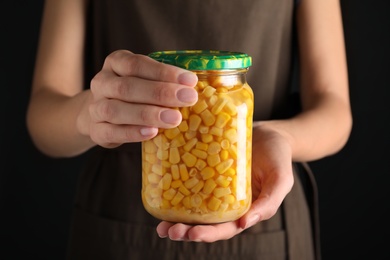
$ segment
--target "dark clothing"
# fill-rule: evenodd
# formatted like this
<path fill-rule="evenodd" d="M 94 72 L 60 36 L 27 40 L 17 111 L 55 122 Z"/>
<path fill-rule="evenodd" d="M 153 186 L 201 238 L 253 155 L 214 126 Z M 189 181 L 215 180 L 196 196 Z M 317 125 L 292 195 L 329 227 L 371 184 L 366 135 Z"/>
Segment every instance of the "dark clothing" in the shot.
<path fill-rule="evenodd" d="M 147 54 L 153 51 L 183 49 L 213 49 L 245 52 L 252 56 L 253 64 L 248 73 L 248 83 L 252 87 L 255 98 L 255 120 L 264 120 L 279 117 L 285 114 L 291 91 L 294 2 L 284 0 L 219 0 L 209 1 L 189 0 L 185 1 L 173 0 L 156 1 L 150 0 L 94 0 L 89 3 L 88 9 L 86 59 L 86 83 L 100 70 L 107 55 L 116 49 L 127 49 L 136 53 Z M 315 245 L 312 225 L 316 226 L 317 222 L 311 222 L 316 213 L 310 205 L 312 196 L 307 200 L 300 176 L 305 176 L 307 171 L 295 163 L 295 182 L 292 191 L 288 194 L 276 215 L 269 220 L 261 222 L 231 239 L 212 243 L 177 242 L 159 238 L 155 229 L 159 222 L 144 210 L 141 199 L 141 147 L 139 143 L 123 145 L 115 149 L 94 148 L 89 153 L 90 157 L 81 175 L 76 199 L 69 250 L 69 259 L 201 259 L 237 259 L 241 257 L 248 259 L 315 259 Z M 315 182 L 309 181 L 308 190 L 315 190 Z"/>

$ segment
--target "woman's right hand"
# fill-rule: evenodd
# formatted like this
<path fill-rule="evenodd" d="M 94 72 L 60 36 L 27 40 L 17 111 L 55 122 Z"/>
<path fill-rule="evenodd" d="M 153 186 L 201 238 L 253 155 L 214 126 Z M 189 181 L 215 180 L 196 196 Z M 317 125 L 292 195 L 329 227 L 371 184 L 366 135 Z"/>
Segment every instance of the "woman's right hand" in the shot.
<path fill-rule="evenodd" d="M 171 128 L 177 126 L 181 121 L 181 115 L 179 111 L 173 108 L 193 105 L 197 100 L 197 91 L 193 88 L 197 82 L 197 78 L 194 73 L 174 66 L 158 62 L 145 55 L 135 54 L 125 50 L 118 50 L 107 56 L 101 71 L 97 73 L 91 82 L 91 101 L 87 115 L 80 114 L 78 121 L 79 132 L 86 132 L 95 143 L 105 148 L 113 148 L 125 143 L 142 141 L 154 137 L 157 133 L 159 128 Z"/>

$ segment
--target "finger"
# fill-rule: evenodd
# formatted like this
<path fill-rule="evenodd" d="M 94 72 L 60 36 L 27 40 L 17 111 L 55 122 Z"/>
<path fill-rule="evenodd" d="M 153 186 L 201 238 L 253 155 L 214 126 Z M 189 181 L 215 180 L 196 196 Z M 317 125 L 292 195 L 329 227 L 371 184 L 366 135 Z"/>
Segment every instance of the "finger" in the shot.
<path fill-rule="evenodd" d="M 136 77 L 121 77 L 113 76 L 109 73 L 100 73 L 100 75 L 94 78 L 93 82 L 91 85 L 91 90 L 95 95 L 95 100 L 101 99 L 102 97 L 107 98 L 119 99 L 128 102 L 136 103 L 153 104 L 170 107 L 179 107 L 192 105 L 197 101 L 198 97 L 197 91 L 192 87 L 185 86 L 175 83 L 147 80 Z"/>
<path fill-rule="evenodd" d="M 186 70 L 170 65 L 158 62 L 147 56 L 133 53 L 129 51 L 122 50 L 114 52 L 107 57 L 104 64 L 103 69 L 110 69 L 118 75 L 121 76 L 135 76 L 151 80 L 177 83 L 190 86 L 195 86 L 197 79 L 195 74 Z"/>
<path fill-rule="evenodd" d="M 90 114 L 93 121 L 98 122 L 105 122 L 113 124 L 149 126 L 160 128 L 171 128 L 176 126 L 181 122 L 182 118 L 180 111 L 163 107 L 149 105 L 135 104 L 118 101 L 113 99 L 109 100 L 102 100 L 90 105 Z"/>
<path fill-rule="evenodd" d="M 163 238 L 168 237 L 168 232 L 170 227 L 174 225 L 174 223 L 172 223 L 165 221 L 161 221 L 163 222 L 160 222 L 156 229 L 157 232 L 160 237 Z"/>
<path fill-rule="evenodd" d="M 134 142 L 139 142 L 150 139 L 155 136 L 158 132 L 158 128 L 138 126 L 128 125 L 114 125 L 106 123 L 99 123 L 96 127 L 92 128 L 90 134 L 92 140 L 96 143 L 103 147 L 108 148 L 113 148 L 119 146 L 120 144 Z"/>
<path fill-rule="evenodd" d="M 237 221 L 222 223 L 223 224 L 205 225 L 200 225 L 194 226 L 188 230 L 187 234 L 188 240 L 192 241 L 201 242 L 206 242 L 210 243 L 216 241 L 229 239 L 243 231 L 243 229 L 239 225 L 238 219 Z"/>

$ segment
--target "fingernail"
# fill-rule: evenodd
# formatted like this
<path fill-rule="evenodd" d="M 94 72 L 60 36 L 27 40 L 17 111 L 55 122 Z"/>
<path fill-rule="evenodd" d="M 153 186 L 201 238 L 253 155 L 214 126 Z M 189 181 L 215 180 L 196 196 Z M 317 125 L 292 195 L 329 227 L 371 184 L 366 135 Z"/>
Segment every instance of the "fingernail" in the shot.
<path fill-rule="evenodd" d="M 181 88 L 177 93 L 177 97 L 181 102 L 188 103 L 193 103 L 197 101 L 198 95 L 196 90 L 192 88 Z"/>
<path fill-rule="evenodd" d="M 140 131 L 141 135 L 146 136 L 153 136 L 157 134 L 158 130 L 157 128 L 147 127 L 145 128 L 141 128 Z"/>
<path fill-rule="evenodd" d="M 198 79 L 195 73 L 191 72 L 184 72 L 178 76 L 178 82 L 181 84 L 191 86 L 195 86 L 198 80 Z"/>
<path fill-rule="evenodd" d="M 181 119 L 180 112 L 175 110 L 171 110 L 169 109 L 167 110 L 163 110 L 165 111 L 161 112 L 160 117 L 161 120 L 166 123 L 169 124 L 177 125 Z"/>
<path fill-rule="evenodd" d="M 259 216 L 257 215 L 252 215 L 248 220 L 246 225 L 245 228 L 248 228 L 254 225 L 258 222 L 259 218 Z"/>

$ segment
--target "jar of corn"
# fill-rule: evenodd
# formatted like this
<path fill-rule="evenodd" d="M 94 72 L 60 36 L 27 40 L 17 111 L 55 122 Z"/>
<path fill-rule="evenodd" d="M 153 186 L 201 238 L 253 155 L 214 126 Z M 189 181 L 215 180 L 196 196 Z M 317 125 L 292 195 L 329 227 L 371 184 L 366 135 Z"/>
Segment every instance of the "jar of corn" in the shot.
<path fill-rule="evenodd" d="M 253 110 L 253 92 L 246 80 L 247 69 L 251 66 L 251 57 L 244 53 L 223 51 L 184 50 L 186 51 L 164 51 L 151 53 L 149 56 L 158 61 L 191 70 L 198 75 L 198 82 L 195 88 L 198 92 L 198 100 L 196 104 L 190 107 L 177 108 L 182 113 L 182 121 L 177 127 L 170 129 L 160 129 L 157 136 L 142 143 L 142 198 L 145 209 L 152 215 L 161 220 L 193 224 L 207 224 L 234 221 L 246 213 L 250 206 L 252 198 L 251 187 L 252 130 Z"/>

